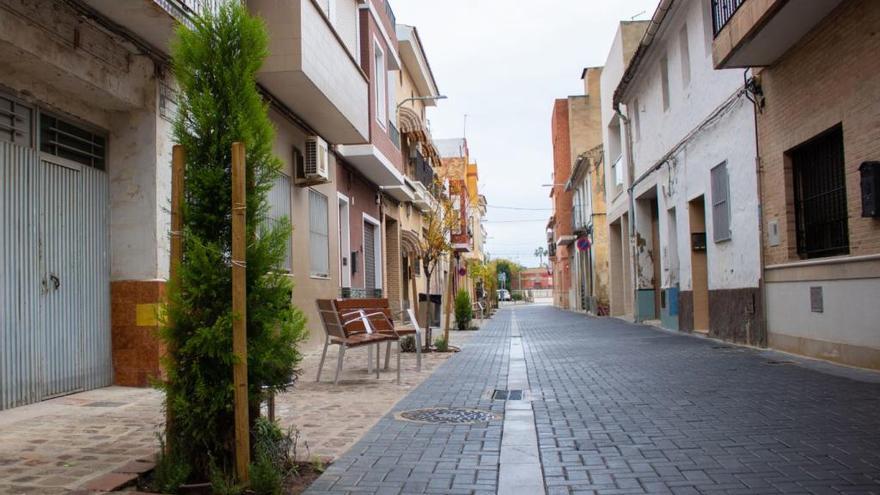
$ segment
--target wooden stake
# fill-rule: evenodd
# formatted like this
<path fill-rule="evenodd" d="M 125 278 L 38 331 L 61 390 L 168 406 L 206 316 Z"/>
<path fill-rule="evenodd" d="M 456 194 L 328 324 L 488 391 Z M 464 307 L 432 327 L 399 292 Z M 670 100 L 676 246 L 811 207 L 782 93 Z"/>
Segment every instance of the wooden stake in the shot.
<path fill-rule="evenodd" d="M 233 372 L 234 384 L 235 462 L 236 472 L 239 482 L 247 483 L 250 451 L 249 440 L 249 406 L 247 373 L 246 286 L 246 201 L 245 182 L 246 178 L 245 155 L 245 147 L 243 143 L 237 142 L 232 144 L 232 285 L 233 325 L 233 351 L 234 355 Z"/>
<path fill-rule="evenodd" d="M 412 295 L 411 297 L 413 309 L 413 313 L 418 319 L 419 315 L 419 295 L 417 289 L 416 269 L 418 262 L 418 258 L 413 257 L 416 255 L 411 254 L 409 272 L 411 281 Z M 417 321 L 412 323 L 419 328 L 420 323 Z"/>
<path fill-rule="evenodd" d="M 180 289 L 179 269 L 182 261 L 182 233 L 183 225 L 182 210 L 184 193 L 185 149 L 180 145 L 174 145 L 172 153 L 171 213 L 170 252 L 169 282 L 176 290 Z M 172 448 L 173 411 L 166 403 L 166 433 L 165 440 L 166 452 L 170 453 Z M 165 350 L 167 359 L 173 363 L 176 353 L 176 349 L 172 342 Z M 174 328 L 174 322 L 168 311 L 167 324 L 169 328 Z"/>
<path fill-rule="evenodd" d="M 454 258 L 450 258 L 450 269 L 448 273 L 447 288 L 447 294 L 445 308 L 444 338 L 447 344 L 449 343 L 449 338 L 451 313 L 454 282 L 454 279 L 457 275 L 457 269 L 453 266 Z"/>

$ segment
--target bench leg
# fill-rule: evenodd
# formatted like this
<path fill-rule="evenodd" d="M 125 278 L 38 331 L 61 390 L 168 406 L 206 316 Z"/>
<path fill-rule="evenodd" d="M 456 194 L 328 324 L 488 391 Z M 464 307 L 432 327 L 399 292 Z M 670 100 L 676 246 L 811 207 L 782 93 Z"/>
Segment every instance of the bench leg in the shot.
<path fill-rule="evenodd" d="M 397 362 L 397 384 L 400 385 L 401 383 L 401 364 L 402 344 L 402 340 L 398 339 Z"/>
<path fill-rule="evenodd" d="M 321 375 L 323 366 L 324 365 L 328 347 L 329 345 L 329 337 L 325 337 L 325 341 L 320 361 L 319 368 L 317 374 L 316 382 L 320 382 Z"/>
<path fill-rule="evenodd" d="M 369 345 L 367 350 L 368 354 L 367 358 L 368 362 L 368 374 L 371 374 L 373 371 L 373 346 Z"/>
<path fill-rule="evenodd" d="M 421 330 L 416 330 L 415 338 L 417 345 L 416 344 L 417 362 L 417 371 L 421 372 L 422 359 Z"/>
<path fill-rule="evenodd" d="M 346 349 L 346 347 L 344 344 L 340 346 L 336 371 L 334 382 L 335 385 L 338 385 L 339 377 L 341 370 L 342 370 L 344 354 Z"/>
<path fill-rule="evenodd" d="M 390 356 L 391 350 L 391 346 L 392 342 L 388 341 L 386 346 L 385 367 L 386 372 L 389 368 Z"/>
<path fill-rule="evenodd" d="M 380 377 L 380 368 L 381 344 L 377 342 L 376 347 L 376 378 L 379 379 Z"/>

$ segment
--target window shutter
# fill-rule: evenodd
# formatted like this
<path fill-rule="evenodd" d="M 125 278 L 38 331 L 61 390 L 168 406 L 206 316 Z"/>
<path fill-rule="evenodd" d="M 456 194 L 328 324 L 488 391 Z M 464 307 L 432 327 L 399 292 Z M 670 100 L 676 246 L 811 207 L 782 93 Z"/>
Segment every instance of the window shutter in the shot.
<path fill-rule="evenodd" d="M 279 174 L 274 183 L 268 195 L 269 209 L 266 219 L 274 225 L 283 222 L 291 222 L 291 202 L 290 195 L 291 181 L 289 177 L 283 174 Z M 292 273 L 292 257 L 291 238 L 289 235 L 286 242 L 285 260 L 280 268 L 289 273 Z"/>
<path fill-rule="evenodd" d="M 719 242 L 731 239 L 730 218 L 729 181 L 726 162 L 717 166 L 711 170 L 711 184 L 713 223 L 713 238 L 715 242 Z"/>
<path fill-rule="evenodd" d="M 316 191 L 310 189 L 309 194 L 310 212 L 309 210 L 310 240 L 310 270 L 312 276 L 324 277 L 328 277 L 330 272 L 329 263 L 329 232 L 328 201 L 326 196 Z"/>

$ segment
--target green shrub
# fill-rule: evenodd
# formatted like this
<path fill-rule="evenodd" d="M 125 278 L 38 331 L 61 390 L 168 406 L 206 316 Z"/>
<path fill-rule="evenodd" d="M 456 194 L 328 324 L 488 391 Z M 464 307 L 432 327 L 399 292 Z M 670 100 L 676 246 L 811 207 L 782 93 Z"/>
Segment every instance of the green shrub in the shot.
<path fill-rule="evenodd" d="M 284 479 L 284 475 L 282 471 L 267 454 L 257 453 L 255 462 L 251 463 L 249 467 L 250 481 L 249 489 L 257 495 L 281 495 Z"/>
<path fill-rule="evenodd" d="M 456 295 L 454 302 L 456 325 L 459 330 L 467 330 L 473 317 L 473 309 L 469 293 L 464 289 L 460 289 Z"/>
<path fill-rule="evenodd" d="M 291 231 L 289 219 L 269 222 L 267 194 L 278 176 L 281 162 L 273 153 L 274 130 L 256 83 L 256 74 L 268 53 L 268 35 L 261 19 L 250 16 L 240 2 L 225 2 L 217 14 L 194 18 L 192 28 L 180 26 L 172 48 L 173 72 L 180 87 L 178 116 L 174 126 L 174 140 L 186 149 L 185 198 L 182 214 L 184 255 L 178 283 L 169 284 L 169 323 L 161 330 L 162 339 L 171 351 L 164 363 L 169 382 L 164 385 L 166 404 L 174 419 L 167 432 L 167 439 L 193 469 L 193 479 L 208 479 L 232 471 L 234 438 L 232 324 L 234 318 L 231 297 L 231 145 L 241 141 L 246 147 L 247 306 L 248 396 L 250 410 L 255 412 L 266 393 L 282 393 L 292 382 L 301 358 L 298 345 L 306 335 L 304 314 L 291 305 L 292 284 L 286 274 L 280 272 Z"/>
<path fill-rule="evenodd" d="M 514 292 L 512 295 L 512 300 L 515 301 L 523 301 L 524 299 L 523 294 L 520 292 Z"/>
<path fill-rule="evenodd" d="M 410 335 L 402 338 L 400 345 L 401 351 L 409 353 L 416 352 L 416 341 L 414 336 Z"/>
<path fill-rule="evenodd" d="M 235 482 L 234 478 L 224 473 L 221 469 L 215 467 L 211 469 L 210 480 L 212 495 L 242 495 L 245 488 Z"/>
<path fill-rule="evenodd" d="M 187 482 L 191 472 L 191 468 L 184 458 L 176 451 L 166 452 L 166 444 L 162 435 L 157 435 L 159 438 L 160 449 L 156 457 L 156 464 L 153 472 L 152 489 L 158 492 L 172 494 L 177 493 L 181 485 Z"/>
<path fill-rule="evenodd" d="M 448 340 L 442 337 L 438 337 L 434 342 L 435 349 L 439 352 L 448 352 L 449 348 Z"/>

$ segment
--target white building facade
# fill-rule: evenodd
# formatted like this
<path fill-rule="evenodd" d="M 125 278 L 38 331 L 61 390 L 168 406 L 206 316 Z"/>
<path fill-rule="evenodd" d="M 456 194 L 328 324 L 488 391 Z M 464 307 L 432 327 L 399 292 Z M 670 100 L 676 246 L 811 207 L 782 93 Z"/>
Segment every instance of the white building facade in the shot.
<path fill-rule="evenodd" d="M 631 308 L 635 321 L 660 320 L 666 328 L 706 333 L 717 338 L 758 345 L 767 345 L 762 313 L 759 213 L 754 106 L 746 89 L 744 70 L 714 70 L 712 58 L 712 25 L 709 3 L 696 0 L 662 2 L 614 93 L 612 104 L 613 117 L 622 122 L 620 146 L 609 142 L 605 148 L 622 149 L 620 163 L 608 177 L 609 197 L 625 196 L 626 230 L 621 229 L 621 238 L 628 235 L 630 260 L 622 259 L 630 272 Z M 615 212 L 623 206 L 618 198 Z"/>

